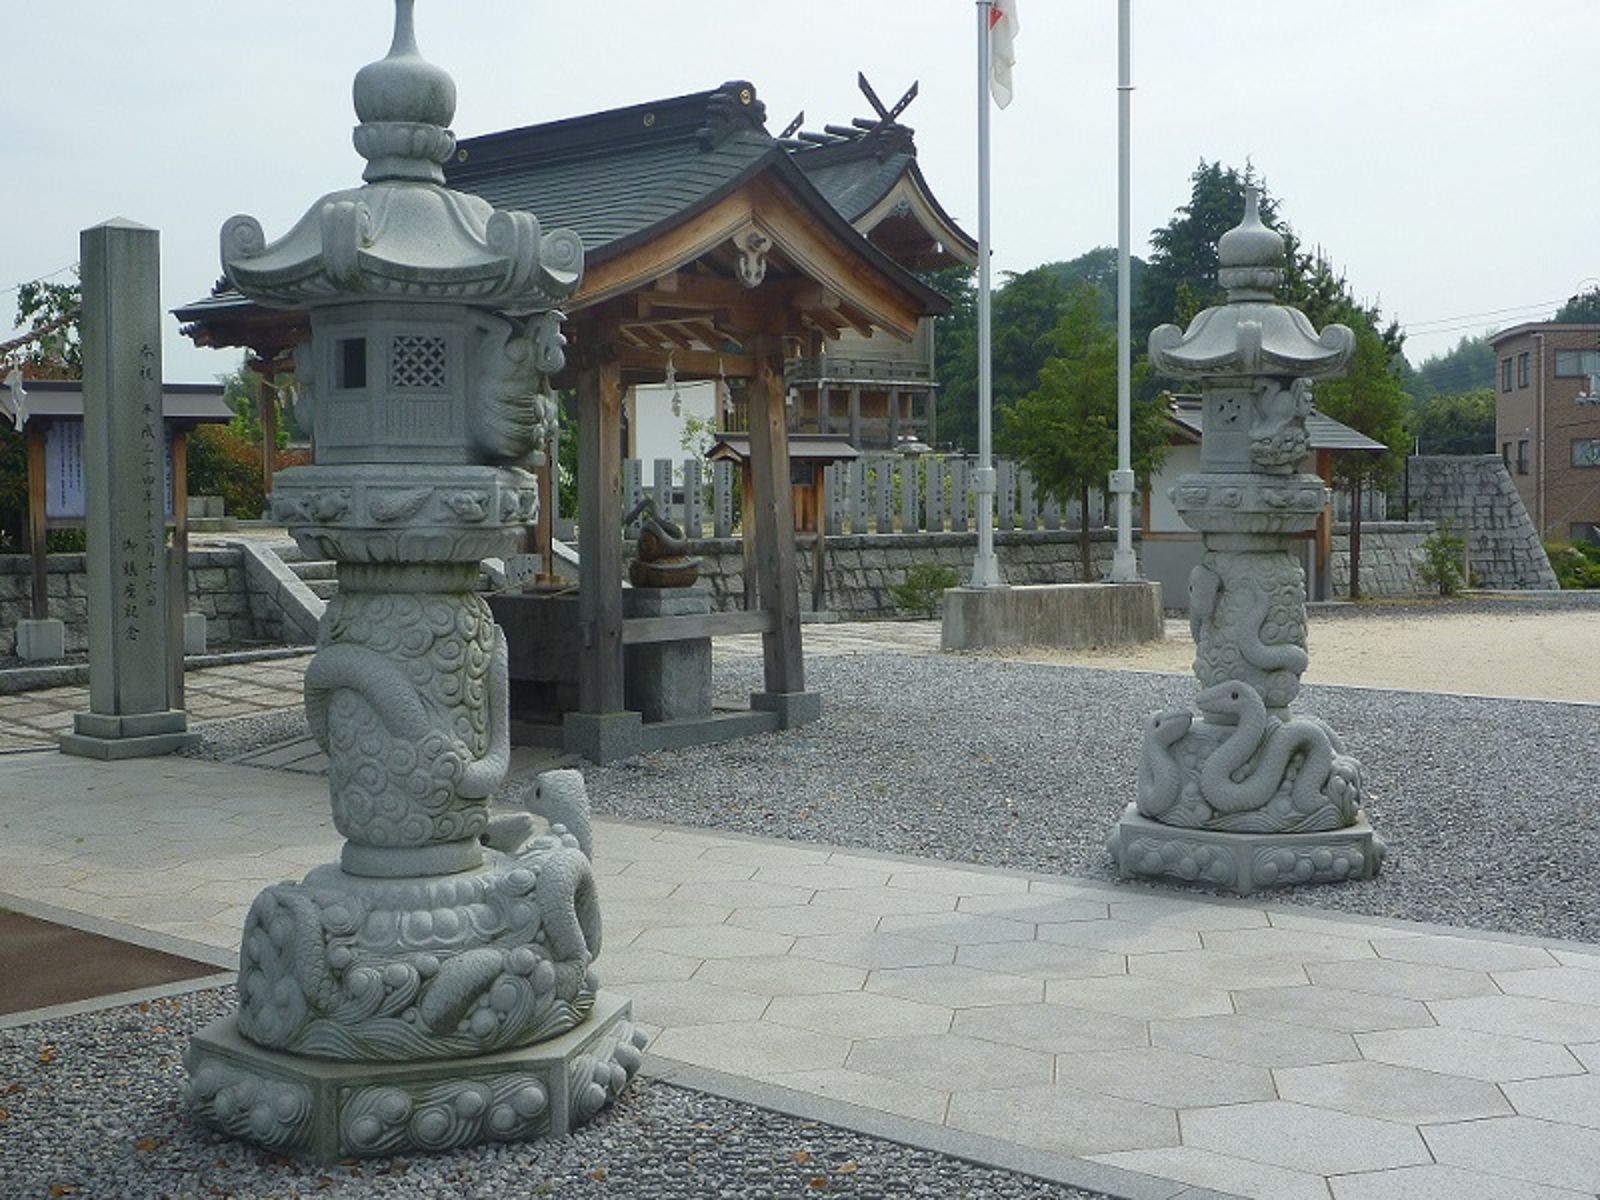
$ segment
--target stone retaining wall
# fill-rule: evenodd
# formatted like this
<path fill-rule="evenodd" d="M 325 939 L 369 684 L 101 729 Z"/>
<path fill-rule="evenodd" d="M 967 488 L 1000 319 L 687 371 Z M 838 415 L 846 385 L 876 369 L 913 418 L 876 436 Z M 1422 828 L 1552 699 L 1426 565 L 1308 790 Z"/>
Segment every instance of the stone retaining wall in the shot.
<path fill-rule="evenodd" d="M 1389 598 L 1413 596 L 1430 592 L 1418 573 L 1424 558 L 1422 545 L 1436 530 L 1433 522 L 1362 521 L 1360 571 L 1362 596 L 1374 598 Z M 1329 570 L 1332 598 L 1344 600 L 1349 594 L 1349 524 L 1342 523 L 1334 525 Z"/>
<path fill-rule="evenodd" d="M 189 610 L 207 616 L 207 640 L 212 647 L 275 639 L 261 634 L 252 612 L 244 565 L 237 548 L 192 550 L 189 556 Z M 50 554 L 48 561 L 47 586 L 50 616 L 64 621 L 66 650 L 70 654 L 86 651 L 88 633 L 88 596 L 84 554 Z M 15 632 L 18 621 L 31 615 L 30 559 L 25 555 L 0 555 L 0 657 L 15 654 Z"/>
<path fill-rule="evenodd" d="M 1409 516 L 1434 522 L 1467 542 L 1472 574 L 1471 586 L 1514 589 L 1556 589 L 1559 585 L 1533 524 L 1499 455 L 1421 456 L 1408 459 Z"/>

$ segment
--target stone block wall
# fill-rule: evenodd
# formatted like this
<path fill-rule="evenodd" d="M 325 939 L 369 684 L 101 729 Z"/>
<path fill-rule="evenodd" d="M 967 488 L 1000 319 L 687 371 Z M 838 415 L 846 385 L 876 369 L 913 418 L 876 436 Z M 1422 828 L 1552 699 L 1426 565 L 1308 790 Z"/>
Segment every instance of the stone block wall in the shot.
<path fill-rule="evenodd" d="M 1411 517 L 1433 522 L 1467 541 L 1474 586 L 1513 589 L 1554 589 L 1559 586 L 1536 531 L 1512 479 L 1498 455 L 1420 456 L 1408 459 L 1408 491 Z"/>
<path fill-rule="evenodd" d="M 904 581 L 908 570 L 920 563 L 934 563 L 952 568 L 959 584 L 970 575 L 977 542 L 975 533 L 924 533 L 884 535 L 842 535 L 827 538 L 825 608 L 847 619 L 904 616 L 892 600 L 891 589 Z M 1010 584 L 1079 583 L 1079 553 L 1076 531 L 996 532 L 995 547 L 1003 578 Z M 710 589 L 715 607 L 722 611 L 743 608 L 743 558 L 739 539 L 704 539 L 690 551 L 702 558 L 701 582 Z M 1096 531 L 1092 536 L 1092 550 L 1100 579 L 1108 576 L 1115 542 L 1112 531 Z M 796 554 L 802 609 L 810 609 L 812 593 L 812 554 L 806 547 Z"/>
<path fill-rule="evenodd" d="M 212 648 L 262 641 L 280 640 L 274 632 L 264 631 L 254 615 L 242 554 L 237 548 L 191 550 L 189 557 L 189 610 L 207 616 L 207 640 Z M 85 555 L 76 553 L 49 555 L 47 581 L 50 616 L 64 621 L 66 649 L 70 655 L 88 650 L 88 597 Z M 31 581 L 28 556 L 22 555 L 0 556 L 0 656 L 14 655 L 16 622 L 31 615 Z"/>
<path fill-rule="evenodd" d="M 1362 521 L 1360 573 L 1362 596 L 1374 598 L 1393 598 L 1426 594 L 1431 590 L 1422 581 L 1418 572 L 1424 558 L 1422 544 L 1437 528 L 1432 522 Z M 1329 570 L 1332 596 L 1336 599 L 1348 599 L 1350 556 L 1349 524 L 1341 523 L 1334 525 Z"/>

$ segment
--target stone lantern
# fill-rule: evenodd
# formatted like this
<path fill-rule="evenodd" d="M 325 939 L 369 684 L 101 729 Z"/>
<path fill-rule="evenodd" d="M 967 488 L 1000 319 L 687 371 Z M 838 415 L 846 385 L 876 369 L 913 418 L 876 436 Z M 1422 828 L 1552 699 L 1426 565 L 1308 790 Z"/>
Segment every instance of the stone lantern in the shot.
<path fill-rule="evenodd" d="M 1284 240 L 1260 221 L 1257 190 L 1248 188 L 1244 221 L 1219 239 L 1219 278 L 1228 302 L 1201 312 L 1185 332 L 1170 324 L 1151 331 L 1151 363 L 1164 375 L 1199 381 L 1203 393 L 1201 470 L 1179 478 L 1171 499 L 1187 523 L 1202 534 L 1205 555 L 1190 578 L 1190 620 L 1197 648 L 1194 667 L 1202 689 L 1190 709 L 1156 712 L 1145 723 L 1137 792 L 1109 841 L 1122 876 L 1178 879 L 1245 893 L 1269 886 L 1368 878 L 1377 872 L 1385 849 L 1362 812 L 1361 771 L 1337 734 L 1318 718 L 1289 711 L 1307 664 L 1305 578 L 1294 551 L 1296 536 L 1312 529 L 1329 498 L 1321 478 L 1297 471 L 1309 448 L 1306 426 L 1313 380 L 1341 375 L 1354 349 L 1353 335 L 1347 327 L 1332 324 L 1318 334 L 1300 311 L 1272 302 L 1285 259 Z"/>
<path fill-rule="evenodd" d="M 531 814 L 490 815 L 489 797 L 505 779 L 509 758 L 507 643 L 476 587 L 481 558 L 513 552 L 536 513 L 535 454 L 554 411 L 546 379 L 563 365 L 557 305 L 577 288 L 584 258 L 578 236 L 444 187 L 441 166 L 453 151 L 454 82 L 416 52 L 411 0 L 398 0 L 392 49 L 355 76 L 356 148 L 367 161 L 364 186 L 324 196 L 283 238 L 269 244 L 255 218 L 235 216 L 222 227 L 222 268 L 237 291 L 265 306 L 309 311 L 312 339 L 296 351 L 300 415 L 313 423 L 318 464 L 277 475 L 272 509 L 306 552 L 338 560 L 339 594 L 329 603 L 306 679 L 306 710 L 312 733 L 328 755 L 333 822 L 346 840 L 338 861 L 260 893 L 247 917 L 240 954 L 238 1013 L 197 1035 L 187 1057 L 190 1105 L 201 1121 L 271 1148 L 328 1159 L 565 1134 L 614 1097 L 638 1065 L 643 1038 L 629 1023 L 627 1001 L 600 992 L 591 964 L 601 948 L 586 799 L 576 771 L 541 775 L 530 808 L 552 824 L 536 837 Z"/>

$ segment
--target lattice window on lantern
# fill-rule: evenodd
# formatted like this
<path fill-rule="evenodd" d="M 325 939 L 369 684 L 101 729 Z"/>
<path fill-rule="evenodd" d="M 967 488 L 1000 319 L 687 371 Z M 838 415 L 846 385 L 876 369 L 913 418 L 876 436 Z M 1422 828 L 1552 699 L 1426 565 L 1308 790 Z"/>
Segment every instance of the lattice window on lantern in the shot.
<path fill-rule="evenodd" d="M 447 384 L 446 340 L 441 337 L 417 335 L 396 335 L 391 344 L 390 389 L 409 391 L 444 391 Z"/>

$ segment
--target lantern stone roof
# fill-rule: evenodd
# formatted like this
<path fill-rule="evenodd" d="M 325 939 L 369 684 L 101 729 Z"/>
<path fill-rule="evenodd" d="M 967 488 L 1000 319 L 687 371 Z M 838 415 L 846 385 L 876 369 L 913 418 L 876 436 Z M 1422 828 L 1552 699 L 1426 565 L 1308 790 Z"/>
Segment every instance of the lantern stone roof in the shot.
<path fill-rule="evenodd" d="M 1321 413 L 1314 408 L 1306 417 L 1306 429 L 1311 450 L 1352 451 L 1377 454 L 1387 453 L 1388 447 L 1347 425 Z M 1192 394 L 1171 394 L 1168 398 L 1168 417 L 1180 439 L 1187 442 L 1198 442 L 1202 433 L 1202 397 Z"/>

